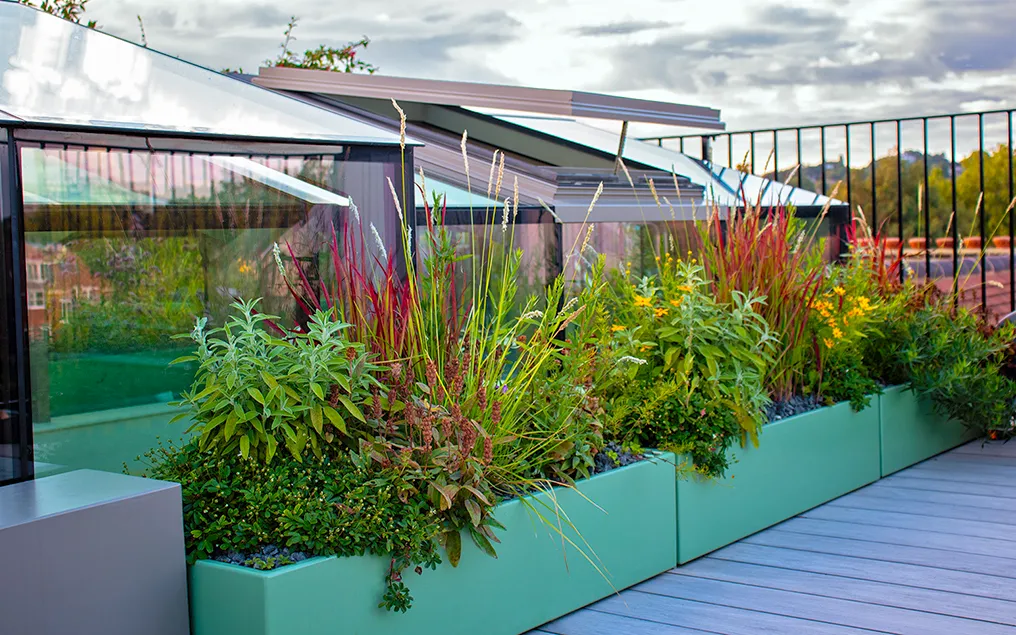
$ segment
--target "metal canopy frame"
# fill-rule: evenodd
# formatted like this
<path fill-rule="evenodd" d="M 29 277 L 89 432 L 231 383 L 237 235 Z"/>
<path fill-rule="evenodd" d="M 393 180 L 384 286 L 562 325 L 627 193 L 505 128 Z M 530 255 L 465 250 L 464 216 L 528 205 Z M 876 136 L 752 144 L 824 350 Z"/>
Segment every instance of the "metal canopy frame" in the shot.
<path fill-rule="evenodd" d="M 296 68 L 262 68 L 252 82 L 262 87 L 280 90 L 318 93 L 339 96 L 385 99 L 397 94 L 399 100 L 430 104 L 476 107 L 612 120 L 620 120 L 720 130 L 725 129 L 719 110 L 705 107 L 615 96 L 597 93 L 439 80 L 429 80 L 373 75 L 342 74 Z"/>

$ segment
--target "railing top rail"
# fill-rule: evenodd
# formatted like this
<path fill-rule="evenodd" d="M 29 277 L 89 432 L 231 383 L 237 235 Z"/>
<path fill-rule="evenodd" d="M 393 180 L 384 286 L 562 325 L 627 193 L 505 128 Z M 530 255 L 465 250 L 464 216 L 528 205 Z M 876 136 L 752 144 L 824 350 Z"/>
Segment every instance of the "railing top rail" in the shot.
<path fill-rule="evenodd" d="M 811 130 L 818 130 L 831 128 L 886 124 L 905 122 L 928 121 L 942 119 L 955 119 L 963 117 L 982 117 L 988 115 L 996 115 L 1016 113 L 1016 108 L 980 111 L 913 116 L 908 117 L 886 118 L 828 123 L 820 123 L 795 126 L 789 126 L 749 129 L 732 131 L 706 131 L 677 135 L 671 135 L 640 137 L 639 140 L 653 142 L 671 140 L 696 139 L 706 137 L 718 137 Z"/>

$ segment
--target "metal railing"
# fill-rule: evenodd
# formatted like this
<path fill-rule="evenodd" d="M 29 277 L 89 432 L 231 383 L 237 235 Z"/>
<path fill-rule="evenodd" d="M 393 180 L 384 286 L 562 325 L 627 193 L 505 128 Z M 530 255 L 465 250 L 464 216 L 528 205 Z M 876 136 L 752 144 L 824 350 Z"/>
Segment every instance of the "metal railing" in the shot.
<path fill-rule="evenodd" d="M 924 249 L 908 251 L 908 261 L 920 276 L 952 279 L 951 290 L 965 296 L 971 287 L 960 288 L 961 277 L 979 273 L 978 296 L 982 310 L 997 313 L 1016 311 L 1016 221 L 1012 208 L 1014 198 L 1013 143 L 1013 109 L 856 121 L 725 132 L 714 132 L 642 138 L 647 142 L 677 149 L 699 159 L 748 172 L 832 195 L 831 186 L 837 183 L 836 198 L 845 199 L 854 213 L 861 211 L 874 231 L 894 236 L 905 249 L 908 232 Z M 904 184 L 916 180 L 918 184 L 915 207 L 908 209 Z M 937 248 L 933 248 L 933 228 L 944 226 Z M 970 221 L 970 231 L 961 247 L 961 223 Z M 893 150 L 879 153 L 879 143 L 894 142 Z M 965 158 L 958 157 L 958 141 L 970 151 Z M 986 186 L 986 159 L 992 162 L 990 183 Z M 976 170 L 976 182 L 962 175 L 969 170 Z M 838 149 L 841 154 L 835 163 L 828 159 Z M 1007 298 L 988 289 L 1004 288 Z M 717 161 L 715 154 L 725 154 L 726 161 Z M 995 248 L 988 247 L 991 238 L 997 238 Z M 961 197 L 957 190 L 967 188 Z"/>

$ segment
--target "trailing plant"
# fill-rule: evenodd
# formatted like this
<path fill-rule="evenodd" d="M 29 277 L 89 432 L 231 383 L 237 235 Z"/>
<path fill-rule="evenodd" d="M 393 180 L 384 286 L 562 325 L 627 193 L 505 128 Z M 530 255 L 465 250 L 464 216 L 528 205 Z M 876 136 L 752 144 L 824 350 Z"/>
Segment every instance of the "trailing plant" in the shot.
<path fill-rule="evenodd" d="M 197 345 L 196 353 L 176 359 L 173 363 L 198 362 L 198 369 L 191 390 L 183 394 L 178 404 L 191 407 L 176 418 L 193 417 L 201 449 L 252 456 L 269 464 L 281 445 L 298 461 L 307 447 L 319 458 L 327 447 L 335 443 L 355 447 L 354 440 L 366 434 L 367 421 L 361 407 L 381 385 L 373 375 L 380 369 L 371 362 L 362 344 L 350 342 L 344 334 L 349 325 L 335 321 L 332 311 L 313 314 L 305 331 L 284 332 L 270 317 L 256 312 L 257 301 L 233 303 L 234 313 L 222 328 L 206 331 L 206 318 L 199 319 L 188 337 Z"/>

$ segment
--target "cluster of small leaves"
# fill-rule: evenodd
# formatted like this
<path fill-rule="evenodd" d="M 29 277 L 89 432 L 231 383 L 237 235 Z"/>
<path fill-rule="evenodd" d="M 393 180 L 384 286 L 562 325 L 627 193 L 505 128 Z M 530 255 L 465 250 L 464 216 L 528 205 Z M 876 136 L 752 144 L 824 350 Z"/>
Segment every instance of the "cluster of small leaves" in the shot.
<path fill-rule="evenodd" d="M 191 429 L 198 432 L 202 448 L 256 457 L 270 463 L 281 444 L 298 460 L 308 446 L 318 458 L 327 446 L 351 437 L 354 427 L 367 423 L 360 407 L 380 384 L 374 376 L 378 368 L 369 362 L 362 344 L 349 342 L 342 333 L 349 326 L 334 319 L 331 311 L 318 313 L 311 317 L 306 332 L 295 331 L 274 336 L 265 328 L 273 318 L 256 312 L 256 301 L 234 303 L 235 312 L 223 328 L 205 331 L 206 319 L 199 319 L 190 337 L 197 345 L 196 354 L 178 358 L 174 363 L 198 362 L 199 366 L 192 389 L 183 394 L 179 404 L 192 407 L 177 418 L 192 416 L 195 421 Z"/>
<path fill-rule="evenodd" d="M 821 394 L 826 403 L 830 405 L 844 401 L 848 401 L 854 411 L 859 412 L 870 405 L 871 396 L 882 393 L 880 385 L 870 374 L 860 347 L 855 344 L 837 346 L 829 351 L 824 360 L 823 371 L 821 382 Z"/>
<path fill-rule="evenodd" d="M 396 468 L 381 469 L 367 458 L 354 453 L 297 459 L 283 454 L 270 463 L 233 454 L 222 454 L 203 449 L 196 439 L 179 448 L 161 446 L 147 455 L 153 465 L 148 474 L 154 478 L 177 482 L 182 486 L 187 549 L 189 562 L 231 552 L 251 553 L 266 545 L 278 545 L 320 556 L 351 556 L 372 554 L 394 560 L 388 576 L 389 584 L 381 604 L 391 609 L 404 611 L 413 600 L 401 580 L 401 571 L 411 566 L 433 568 L 441 561 L 435 541 L 440 525 L 436 509 Z"/>

